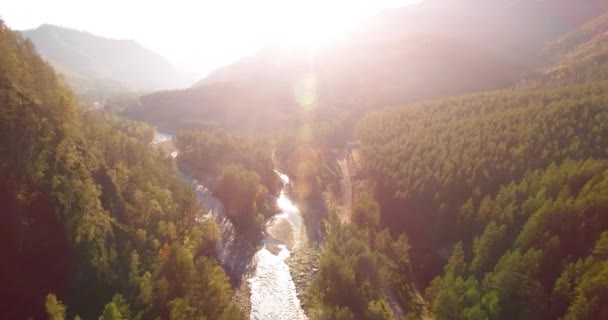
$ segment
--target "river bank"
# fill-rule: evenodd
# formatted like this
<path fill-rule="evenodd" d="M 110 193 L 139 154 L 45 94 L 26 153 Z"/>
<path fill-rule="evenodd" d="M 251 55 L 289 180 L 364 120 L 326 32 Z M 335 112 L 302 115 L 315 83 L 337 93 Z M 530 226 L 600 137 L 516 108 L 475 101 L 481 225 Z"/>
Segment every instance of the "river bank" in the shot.
<path fill-rule="evenodd" d="M 319 269 L 321 253 L 321 247 L 315 244 L 300 248 L 294 251 L 290 257 L 286 261 L 290 269 L 296 287 L 296 291 L 302 307 L 305 311 L 310 309 L 310 303 L 308 294 L 314 282 L 315 277 Z"/>
<path fill-rule="evenodd" d="M 241 281 L 234 289 L 232 298 L 232 302 L 234 302 L 244 314 L 249 315 L 251 314 L 251 303 L 250 299 L 251 293 L 251 284 L 247 281 Z"/>
<path fill-rule="evenodd" d="M 252 247 L 250 243 L 241 238 L 225 215 L 222 203 L 213 196 L 210 187 L 214 185 L 215 179 L 200 177 L 196 181 L 192 172 L 181 163 L 178 167 L 185 180 L 191 183 L 196 192 L 197 200 L 207 209 L 201 219 L 214 219 L 219 227 L 220 233 L 217 249 L 218 259 L 232 280 L 233 286 L 233 301 L 253 320 L 308 319 L 304 311 L 308 306 L 306 294 L 309 290 L 318 269 L 320 253 L 319 222 L 317 218 L 323 210 L 316 208 L 316 204 L 300 204 L 296 206 L 293 201 L 293 185 L 288 176 L 280 172 L 276 171 L 283 184 L 275 205 L 280 212 L 267 221 L 262 243 L 258 246 Z M 155 138 L 155 143 L 164 153 L 177 157 L 172 135 L 161 133 Z M 299 206 L 306 210 L 307 218 L 315 217 L 314 230 L 308 228 Z"/>

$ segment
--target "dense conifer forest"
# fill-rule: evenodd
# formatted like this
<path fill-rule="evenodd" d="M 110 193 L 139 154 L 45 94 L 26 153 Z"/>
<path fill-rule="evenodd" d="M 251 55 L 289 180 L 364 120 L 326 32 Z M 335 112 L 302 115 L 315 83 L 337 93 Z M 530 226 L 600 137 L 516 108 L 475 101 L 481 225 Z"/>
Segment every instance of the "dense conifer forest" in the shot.
<path fill-rule="evenodd" d="M 458 97 L 383 110 L 369 114 L 359 125 L 360 152 L 364 163 L 363 175 L 372 182 L 382 212 L 381 221 L 395 233 L 406 232 L 412 245 L 411 258 L 416 287 L 424 289 L 428 312 L 438 319 L 601 319 L 607 315 L 604 276 L 606 269 L 601 253 L 605 245 L 608 222 L 604 214 L 607 209 L 606 169 L 608 125 L 608 85 L 604 80 L 569 86 L 522 88 Z"/>
<path fill-rule="evenodd" d="M 3 261 L 0 271 L 3 285 L 0 294 L 7 303 L 2 303 L 0 313 L 6 319 L 66 319 L 93 319 L 99 316 L 104 319 L 152 319 L 158 317 L 177 319 L 209 318 L 214 319 L 237 319 L 243 316 L 231 302 L 231 288 L 228 278 L 214 257 L 217 228 L 212 222 L 198 222 L 196 216 L 202 211 L 191 188 L 178 177 L 174 161 L 150 145 L 154 131 L 147 126 L 112 117 L 83 112 L 70 92 L 58 78 L 52 68 L 37 56 L 32 43 L 0 22 L 0 130 L 3 142 L 0 146 L 0 168 L 1 212 L 5 214 L 1 225 Z"/>
<path fill-rule="evenodd" d="M 485 93 L 472 94 L 384 109 L 368 113 L 358 124 L 356 153 L 361 166 L 356 178 L 370 188 L 358 188 L 352 212 L 352 225 L 328 224 L 326 249 L 321 258 L 321 268 L 312 292 L 332 319 L 399 319 L 396 308 L 385 307 L 391 292 L 379 293 L 378 288 L 395 292 L 409 319 L 602 319 L 607 317 L 605 246 L 608 229 L 607 210 L 606 160 L 608 156 L 608 84 L 604 81 L 606 18 L 604 14 L 547 45 L 546 51 L 552 65 L 534 77 L 528 78 L 517 88 Z M 369 225 L 388 229 L 387 234 L 406 236 L 400 241 L 378 241 Z M 388 263 L 399 271 L 383 278 L 384 263 L 396 260 L 404 263 Z M 398 255 L 389 253 L 377 244 L 388 243 L 399 248 Z M 371 263 L 365 263 L 365 254 L 376 254 Z"/>

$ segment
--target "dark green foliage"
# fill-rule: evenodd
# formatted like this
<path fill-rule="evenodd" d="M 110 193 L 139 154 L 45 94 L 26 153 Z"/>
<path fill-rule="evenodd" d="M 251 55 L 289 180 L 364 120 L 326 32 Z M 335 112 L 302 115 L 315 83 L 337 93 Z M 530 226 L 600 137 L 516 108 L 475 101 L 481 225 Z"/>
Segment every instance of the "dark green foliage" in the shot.
<path fill-rule="evenodd" d="M 378 203 L 375 200 L 370 192 L 366 190 L 358 194 L 354 201 L 352 209 L 352 215 L 351 219 L 353 223 L 357 224 L 360 228 L 373 230 L 378 229 L 380 221 L 380 211 Z"/>
<path fill-rule="evenodd" d="M 499 257 L 500 253 L 504 251 L 505 244 L 503 243 L 505 235 L 506 227 L 505 225 L 498 226 L 495 221 L 491 221 L 486 227 L 483 233 L 479 236 L 475 238 L 473 245 L 473 258 L 471 262 L 470 269 L 471 273 L 481 275 L 488 271 L 490 267 L 496 263 Z"/>
<path fill-rule="evenodd" d="M 9 29 L 0 21 L 0 135 L 3 141 L 0 145 L 0 210 L 4 215 L 0 230 L 1 237 L 0 246 L 5 263 L 0 264 L 1 296 L 11 299 L 0 307 L 0 317 L 10 319 L 44 318 L 47 313 L 52 319 L 74 318 L 75 314 L 91 319 L 136 319 L 168 317 L 170 300 L 196 295 L 214 294 L 214 305 L 196 306 L 197 315 L 212 317 L 224 311 L 236 314 L 230 300 L 231 290 L 226 276 L 212 256 L 216 232 L 209 222 L 196 222 L 202 211 L 191 188 L 182 182 L 176 171 L 175 163 L 150 144 L 153 130 L 144 125 L 101 115 L 83 114 L 69 90 L 57 79 L 53 70 L 37 56 L 31 43 Z M 196 268 L 198 261 L 206 261 L 207 268 Z M 67 304 L 67 309 L 60 303 L 58 297 Z M 169 283 L 167 279 L 185 281 Z"/>
<path fill-rule="evenodd" d="M 380 298 L 382 294 L 380 280 L 380 267 L 373 253 L 370 249 L 366 235 L 353 225 L 346 225 L 332 224 L 326 239 L 325 252 L 322 257 L 319 273 L 313 289 L 321 303 L 326 306 L 346 308 L 356 315 L 366 314 L 367 304 Z"/>
<path fill-rule="evenodd" d="M 544 313 L 546 315 L 544 289 L 539 281 L 540 275 L 540 259 L 542 254 L 540 250 L 530 250 L 524 253 L 516 250 L 511 252 L 507 252 L 496 265 L 493 271 L 487 274 L 483 282 L 483 286 L 485 294 L 497 299 L 498 303 L 498 310 L 497 314 L 487 314 L 492 319 L 536 319 L 541 318 Z"/>
<path fill-rule="evenodd" d="M 517 249 L 516 251 L 505 254 L 493 271 L 487 274 L 482 282 L 472 276 L 468 276 L 455 272 L 454 262 L 461 259 L 452 257 L 446 268 L 444 275 L 435 279 L 427 290 L 427 295 L 432 311 L 438 319 L 537 319 L 546 314 L 543 288 L 538 281 L 538 265 L 541 251 L 529 251 L 522 255 Z M 461 256 L 456 249 L 455 255 Z"/>
<path fill-rule="evenodd" d="M 569 265 L 556 283 L 552 298 L 556 298 L 561 293 L 563 301 L 554 301 L 554 310 L 558 310 L 558 306 L 564 308 L 565 304 L 556 304 L 562 302 L 571 302 L 563 318 L 568 320 L 572 319 L 601 319 L 608 316 L 608 306 L 605 305 L 608 298 L 606 287 L 608 287 L 608 262 L 606 254 L 606 248 L 608 241 L 608 232 L 603 232 L 600 238 L 596 243 L 592 252 L 586 259 L 579 259 L 577 263 Z M 571 281 L 566 287 L 563 282 Z"/>
<path fill-rule="evenodd" d="M 492 300 L 481 296 L 478 282 L 473 278 L 469 278 L 465 280 L 448 272 L 443 278 L 438 278 L 433 281 L 427 290 L 427 298 L 429 302 L 429 307 L 434 315 L 439 319 L 487 319 L 486 312 L 492 310 Z"/>
<path fill-rule="evenodd" d="M 274 170 L 275 164 L 272 158 L 272 150 L 269 144 L 261 140 L 248 137 L 242 137 L 223 132 L 190 131 L 178 134 L 177 139 L 177 146 L 180 152 L 179 159 L 180 163 L 190 171 L 192 175 L 202 180 L 213 189 L 214 195 L 221 200 L 225 208 L 227 217 L 241 230 L 257 238 L 261 235 L 265 219 L 275 213 L 272 202 L 279 193 L 281 186 L 280 178 Z"/>
<path fill-rule="evenodd" d="M 578 161 L 567 161 L 559 166 L 551 165 L 547 169 L 530 172 L 520 181 L 503 186 L 494 198 L 487 200 L 487 205 L 493 209 L 484 215 L 483 221 L 490 221 L 485 230 L 473 243 L 473 258 L 468 272 L 459 266 L 467 261 L 461 246 L 457 246 L 445 269 L 443 276 L 436 278 L 427 290 L 427 298 L 432 304 L 434 313 L 441 319 L 451 319 L 450 312 L 464 312 L 468 310 L 475 310 L 488 319 L 536 319 L 545 317 L 571 319 L 602 319 L 607 311 L 601 302 L 606 300 L 605 292 L 608 285 L 605 281 L 608 219 L 603 214 L 608 206 L 608 162 L 596 160 Z M 464 301 L 460 299 L 473 291 L 478 298 Z M 462 313 L 461 318 L 468 319 L 469 315 Z"/>
<path fill-rule="evenodd" d="M 385 229 L 381 231 L 376 226 L 367 224 L 361 228 L 355 224 L 341 224 L 335 213 L 331 213 L 326 225 L 325 251 L 321 257 L 320 268 L 309 295 L 312 302 L 311 312 L 314 319 L 394 319 L 393 311 L 386 300 L 387 294 L 394 293 L 400 304 L 413 314 L 419 314 L 420 310 L 416 304 L 416 291 L 412 281 L 409 254 L 409 245 L 404 235 L 394 240 Z M 377 211 L 377 205 L 369 193 L 364 193 L 359 201 L 362 205 L 359 209 L 364 217 L 374 213 L 362 211 Z"/>
<path fill-rule="evenodd" d="M 223 131 L 216 132 L 196 131 L 178 133 L 176 140 L 177 147 L 180 151 L 179 159 L 190 169 L 195 176 L 204 179 L 214 176 L 219 176 L 226 165 L 233 163 L 238 163 L 248 170 L 254 171 L 259 175 L 261 183 L 267 188 L 272 195 L 278 195 L 281 186 L 280 179 L 274 171 L 274 165 L 271 146 L 263 140 L 233 135 Z"/>
<path fill-rule="evenodd" d="M 485 216 L 494 213 L 486 198 L 497 192 L 500 186 L 522 177 L 526 172 L 570 159 L 600 158 L 608 156 L 608 142 L 601 137 L 608 135 L 608 83 L 599 82 L 582 86 L 548 89 L 532 89 L 505 91 L 461 97 L 382 111 L 370 115 L 361 123 L 358 134 L 367 172 L 377 183 L 377 193 L 383 213 L 383 221 L 396 231 L 406 231 L 414 244 L 413 254 L 422 266 L 427 281 L 438 271 L 440 260 L 432 253 L 452 242 L 462 240 L 471 241 L 474 234 L 480 232 L 488 221 Z"/>
<path fill-rule="evenodd" d="M 601 302 L 606 288 L 602 281 L 604 265 L 591 256 L 593 246 L 608 227 L 608 220 L 604 214 L 608 206 L 607 162 L 598 160 L 608 158 L 608 144 L 604 137 L 608 135 L 608 82 L 596 82 L 584 85 L 556 88 L 521 89 L 474 95 L 385 110 L 369 115 L 361 124 L 358 132 L 367 175 L 375 182 L 382 215 L 382 223 L 399 232 L 405 231 L 413 242 L 412 258 L 418 279 L 426 283 L 443 267 L 444 273 L 427 286 L 427 298 L 430 311 L 440 319 L 518 319 L 557 318 L 603 318 L 605 310 Z M 444 254 L 449 248 L 454 248 L 450 259 Z"/>
<path fill-rule="evenodd" d="M 346 237 L 337 241 L 343 241 L 345 247 L 343 253 L 345 258 L 348 259 L 345 265 L 349 265 L 353 267 L 352 273 L 348 272 L 338 276 L 338 281 L 348 282 L 352 285 L 351 290 L 347 291 L 337 290 L 332 297 L 331 290 L 327 295 L 330 301 L 344 301 L 343 305 L 349 306 L 357 314 L 361 313 L 361 306 L 365 306 L 364 302 L 377 297 L 378 293 L 379 275 L 377 263 L 369 250 L 355 242 L 358 236 L 355 232 L 351 238 L 348 233 L 343 234 Z M 349 296 L 361 294 L 361 298 L 355 296 L 351 302 Z M 348 288 L 348 286 L 338 285 L 335 287 Z M 338 265 L 341 263 L 339 260 L 334 262 Z M 330 266 L 333 262 L 331 260 L 328 263 Z"/>
<path fill-rule="evenodd" d="M 267 207 L 265 211 L 263 206 L 267 206 L 266 201 L 268 191 L 265 186 L 261 185 L 259 176 L 256 172 L 245 169 L 241 164 L 230 164 L 223 168 L 218 184 L 214 192 L 224 205 L 228 217 L 237 225 L 254 225 L 258 213 L 263 212 L 269 212 Z M 263 225 L 257 227 L 262 229 Z"/>

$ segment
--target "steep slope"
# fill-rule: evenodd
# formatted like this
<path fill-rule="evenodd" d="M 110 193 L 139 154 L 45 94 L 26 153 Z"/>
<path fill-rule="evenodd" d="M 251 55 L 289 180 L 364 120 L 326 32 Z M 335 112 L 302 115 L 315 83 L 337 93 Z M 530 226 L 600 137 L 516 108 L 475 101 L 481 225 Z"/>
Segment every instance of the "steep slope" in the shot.
<path fill-rule="evenodd" d="M 360 209 L 354 220 L 360 227 L 390 228 L 394 235 L 405 234 L 410 243 L 399 252 L 410 255 L 391 277 L 395 292 L 411 292 L 399 298 L 411 319 L 597 319 L 606 317 L 606 245 L 608 241 L 607 199 L 608 146 L 602 138 L 608 134 L 608 84 L 604 81 L 569 87 L 543 88 L 547 84 L 569 84 L 604 79 L 605 15 L 591 21 L 548 46 L 547 55 L 529 58 L 530 51 L 540 55 L 544 42 L 527 44 L 512 33 L 512 40 L 523 46 L 522 52 L 509 52 L 509 56 L 523 63 L 555 64 L 533 87 L 470 95 L 409 105 L 372 112 L 360 122 L 357 135 L 357 157 L 363 166 L 356 178 L 361 185 L 372 185 L 379 207 L 369 206 Z M 341 255 L 356 257 L 347 249 L 352 236 L 337 251 L 334 244 L 328 245 L 323 256 L 329 261 L 316 279 L 315 296 L 323 303 L 315 308 L 338 318 L 369 316 L 376 311 L 373 318 L 394 319 L 382 298 L 369 303 L 365 312 L 365 300 L 378 299 L 373 290 L 356 289 L 343 273 L 353 272 L 357 278 L 358 262 L 340 262 Z M 531 29 L 529 33 L 547 40 L 598 13 L 602 3 L 589 1 L 581 9 L 597 8 L 598 12 L 587 11 L 588 17 L 576 9 L 561 16 L 577 18 L 562 28 Z M 420 304 L 410 288 L 426 289 L 425 303 Z M 540 6 L 544 1 L 512 2 L 508 6 Z M 378 24 L 403 25 L 409 22 L 383 20 Z M 556 8 L 546 8 L 552 14 L 567 2 L 555 1 Z M 372 246 L 385 242 L 372 238 L 367 242 Z M 389 38 L 395 35 L 388 28 L 384 33 Z M 499 2 L 485 2 L 490 8 Z M 388 41 L 371 37 L 370 41 Z"/>
<path fill-rule="evenodd" d="M 361 122 L 357 136 L 364 165 L 362 173 L 375 187 L 375 194 L 380 204 L 383 224 L 396 233 L 405 232 L 412 243 L 412 265 L 418 282 L 425 286 L 444 269 L 443 277 L 430 283 L 427 300 L 438 319 L 469 318 L 505 319 L 524 318 L 557 318 L 566 314 L 587 315 L 584 319 L 602 318 L 604 306 L 594 305 L 585 310 L 573 310 L 592 299 L 604 299 L 601 290 L 606 290 L 606 282 L 598 283 L 597 291 L 591 291 L 579 276 L 557 285 L 561 272 L 569 273 L 567 265 L 588 257 L 603 231 L 608 231 L 608 222 L 602 213 L 606 211 L 608 145 L 604 138 L 608 133 L 608 82 L 597 82 L 584 85 L 565 87 L 508 90 L 446 99 L 388 109 L 372 113 Z M 576 271 L 594 278 L 598 276 L 593 263 L 605 264 L 603 258 L 596 258 Z M 571 289 L 579 285 L 588 290 L 576 303 Z M 553 290 L 559 290 L 560 298 L 549 302 Z"/>
<path fill-rule="evenodd" d="M 78 315 L 85 319 L 105 318 L 110 319 L 179 318 L 242 319 L 240 312 L 230 301 L 232 292 L 228 278 L 214 257 L 217 227 L 212 221 L 197 222 L 201 210 L 191 187 L 183 183 L 172 160 L 150 145 L 154 131 L 145 125 L 124 120 L 85 113 L 79 108 L 73 95 L 57 77 L 54 70 L 37 55 L 31 42 L 23 39 L 20 33 L 9 30 L 0 19 L 0 189 L 0 209 L 3 221 L 0 225 L 0 250 L 4 257 L 0 265 L 1 296 L 0 319 L 74 319 Z"/>
<path fill-rule="evenodd" d="M 182 77 L 171 64 L 162 57 L 131 40 L 117 40 L 100 37 L 89 33 L 51 25 L 42 25 L 36 29 L 23 31 L 23 35 L 32 40 L 40 54 L 62 73 L 66 76 L 69 83 L 78 93 L 91 94 L 124 90 L 154 90 L 172 88 L 184 85 Z"/>
<path fill-rule="evenodd" d="M 587 23 L 580 28 L 572 32 L 549 44 L 546 49 L 547 54 L 556 61 L 552 66 L 536 78 L 537 82 L 543 83 L 558 84 L 578 83 L 588 81 L 607 79 L 608 75 L 608 12 L 601 16 Z"/>
<path fill-rule="evenodd" d="M 602 0 L 538 0 L 534 1 L 520 0 L 498 0 L 494 1 L 472 0 L 427 0 L 416 6 L 393 9 L 372 18 L 357 31 L 358 37 L 369 43 L 380 43 L 397 40 L 407 34 L 426 33 L 437 33 L 454 38 L 506 58 L 517 64 L 534 65 L 541 57 L 539 53 L 546 43 L 572 30 L 608 10 L 608 3 Z"/>

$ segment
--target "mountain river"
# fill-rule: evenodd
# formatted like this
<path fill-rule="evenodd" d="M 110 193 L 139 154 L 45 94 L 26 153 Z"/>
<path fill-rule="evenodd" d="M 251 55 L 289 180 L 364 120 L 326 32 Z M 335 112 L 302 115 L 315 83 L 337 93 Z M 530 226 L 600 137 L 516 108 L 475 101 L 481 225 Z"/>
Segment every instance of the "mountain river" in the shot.
<path fill-rule="evenodd" d="M 212 195 L 210 190 L 195 180 L 191 180 L 199 201 L 209 212 L 201 219 L 212 218 L 216 221 L 221 231 L 220 240 L 217 248 L 219 259 L 228 272 L 245 268 L 251 272 L 243 272 L 243 280 L 250 284 L 251 320 L 292 320 L 307 319 L 296 293 L 296 288 L 288 266 L 285 261 L 290 255 L 291 251 L 299 246 L 302 238 L 302 218 L 299 210 L 289 198 L 288 193 L 291 183 L 288 176 L 276 171 L 283 184 L 280 195 L 276 200 L 276 204 L 280 212 L 266 224 L 266 235 L 261 248 L 252 257 L 248 258 L 242 245 L 239 245 L 232 223 L 225 217 L 222 203 Z M 172 135 L 161 133 L 155 137 L 154 144 L 164 143 L 172 139 Z M 178 156 L 175 151 L 172 156 Z"/>

